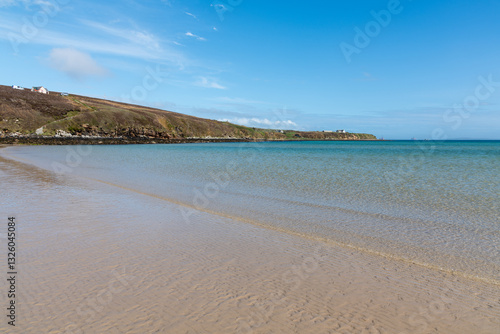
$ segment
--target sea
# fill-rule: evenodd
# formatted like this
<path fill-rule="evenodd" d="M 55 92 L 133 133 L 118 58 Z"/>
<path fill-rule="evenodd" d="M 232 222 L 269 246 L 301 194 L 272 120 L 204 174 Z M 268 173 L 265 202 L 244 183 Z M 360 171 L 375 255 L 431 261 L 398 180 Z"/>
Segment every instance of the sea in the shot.
<path fill-rule="evenodd" d="M 294 141 L 289 142 L 221 143 L 96 146 L 13 146 L 0 150 L 0 155 L 47 170 L 60 179 L 74 179 L 91 184 L 96 182 L 127 191 L 132 196 L 160 199 L 176 204 L 188 225 L 201 211 L 259 226 L 385 257 L 500 285 L 500 141 Z M 49 209 L 58 211 L 56 203 Z"/>

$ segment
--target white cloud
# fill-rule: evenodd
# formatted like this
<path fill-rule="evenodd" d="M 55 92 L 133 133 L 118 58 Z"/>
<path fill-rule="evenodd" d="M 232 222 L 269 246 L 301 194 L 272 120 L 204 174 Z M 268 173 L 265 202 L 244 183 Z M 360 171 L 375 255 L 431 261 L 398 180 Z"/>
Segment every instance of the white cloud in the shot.
<path fill-rule="evenodd" d="M 146 47 L 151 50 L 158 51 L 161 49 L 159 41 L 157 37 L 150 33 L 143 31 L 134 30 L 128 29 L 123 29 L 111 27 L 100 23 L 86 20 L 82 20 L 82 24 L 83 23 L 90 27 L 113 36 L 126 40 L 132 43 L 141 45 Z"/>
<path fill-rule="evenodd" d="M 185 12 L 185 14 L 194 18 L 195 19 L 197 19 L 197 16 L 191 13 L 187 12 Z"/>
<path fill-rule="evenodd" d="M 15 5 L 19 3 L 19 1 L 15 0 L 0 0 L 0 7 L 7 7 Z"/>
<path fill-rule="evenodd" d="M 152 60 L 163 63 L 170 62 L 175 64 L 182 68 L 190 61 L 183 54 L 172 48 L 162 48 L 157 37 L 146 32 L 135 29 L 136 30 L 111 28 L 91 21 L 81 21 L 87 26 L 94 27 L 97 35 L 94 39 L 91 34 L 81 35 L 70 34 L 64 30 L 60 29 L 56 30 L 45 29 L 41 29 L 35 38 L 27 38 L 20 34 L 18 27 L 18 20 L 11 18 L 3 18 L 0 22 L 0 40 L 6 40 L 10 42 L 13 50 L 16 51 L 22 48 L 27 44 L 34 44 L 65 48 L 69 47 L 87 52 L 123 56 L 147 60 Z M 110 39 L 109 35 L 119 38 Z"/>
<path fill-rule="evenodd" d="M 214 9 L 218 12 L 224 12 L 229 11 L 231 7 L 227 7 L 223 4 L 212 4 L 209 6 L 214 7 Z"/>
<path fill-rule="evenodd" d="M 253 117 L 255 118 L 243 118 L 223 119 L 219 121 L 226 121 L 237 124 L 250 127 L 270 128 L 279 129 L 288 129 L 297 128 L 298 126 L 296 123 L 290 120 L 280 120 L 272 121 L 266 118 L 259 118 Z"/>
<path fill-rule="evenodd" d="M 56 4 L 50 1 L 40 0 L 35 0 L 32 2 L 36 5 L 40 6 L 44 6 L 51 7 L 56 6 Z"/>
<path fill-rule="evenodd" d="M 377 81 L 378 79 L 374 77 L 373 76 L 371 73 L 367 72 L 363 72 L 363 77 L 361 78 L 357 78 L 352 81 L 359 81 L 363 82 L 372 81 Z"/>
<path fill-rule="evenodd" d="M 185 35 L 189 37 L 192 37 L 197 39 L 198 40 L 202 41 L 206 41 L 206 39 L 202 37 L 196 35 L 190 32 L 187 32 Z"/>
<path fill-rule="evenodd" d="M 225 90 L 227 87 L 221 85 L 212 79 L 211 79 L 204 77 L 200 77 L 198 81 L 194 84 L 197 86 L 207 88 L 212 88 Z"/>
<path fill-rule="evenodd" d="M 3 7 L 8 7 L 20 5 L 24 5 L 27 9 L 28 8 L 32 5 L 49 7 L 53 7 L 56 5 L 49 1 L 41 0 L 0 0 L 0 8 Z"/>
<path fill-rule="evenodd" d="M 107 70 L 97 64 L 95 60 L 88 54 L 71 48 L 54 48 L 50 54 L 49 60 L 51 67 L 64 73 L 65 73 L 71 77 L 80 80 L 87 76 L 102 76 L 108 74 Z"/>
<path fill-rule="evenodd" d="M 267 104 L 267 103 L 262 101 L 252 100 L 242 98 L 222 97 L 218 97 L 210 99 L 217 102 L 226 104 L 230 105 L 247 104 Z"/>

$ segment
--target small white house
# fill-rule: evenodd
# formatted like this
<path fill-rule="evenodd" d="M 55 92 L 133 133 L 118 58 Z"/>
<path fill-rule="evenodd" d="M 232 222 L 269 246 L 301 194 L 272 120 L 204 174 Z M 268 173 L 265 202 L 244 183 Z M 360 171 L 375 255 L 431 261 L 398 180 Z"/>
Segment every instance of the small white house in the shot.
<path fill-rule="evenodd" d="M 347 133 L 346 130 L 338 130 L 335 132 L 339 133 L 343 133 L 343 134 Z"/>
<path fill-rule="evenodd" d="M 49 94 L 49 91 L 45 88 L 42 86 L 38 86 L 40 87 L 32 87 L 31 91 L 34 92 L 36 92 L 44 94 Z"/>
<path fill-rule="evenodd" d="M 20 86 L 14 85 L 12 87 L 13 89 L 24 90 L 24 88 Z"/>

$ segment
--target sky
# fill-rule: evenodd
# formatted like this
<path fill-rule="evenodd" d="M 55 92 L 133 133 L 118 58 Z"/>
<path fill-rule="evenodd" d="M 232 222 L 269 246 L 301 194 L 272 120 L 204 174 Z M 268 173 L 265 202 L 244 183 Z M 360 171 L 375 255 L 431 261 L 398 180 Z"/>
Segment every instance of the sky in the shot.
<path fill-rule="evenodd" d="M 29 87 L 42 85 L 48 89 L 150 106 L 200 117 L 225 121 L 253 127 L 302 130 L 339 130 L 369 133 L 385 139 L 500 139 L 500 0 L 460 0 L 319 1 L 219 0 L 108 0 L 0 0 L 0 84 Z"/>

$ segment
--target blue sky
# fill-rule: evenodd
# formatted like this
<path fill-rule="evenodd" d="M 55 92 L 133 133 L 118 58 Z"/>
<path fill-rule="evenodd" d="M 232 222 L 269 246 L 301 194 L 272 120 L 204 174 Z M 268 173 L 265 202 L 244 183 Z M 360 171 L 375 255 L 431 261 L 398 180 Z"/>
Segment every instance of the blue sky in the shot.
<path fill-rule="evenodd" d="M 500 139 L 500 2 L 493 0 L 470 1 L 460 0 L 427 1 L 423 0 L 357 1 L 317 1 L 209 0 L 205 1 L 149 0 L 96 1 L 58 0 L 0 0 L 0 84 L 26 86 L 43 85 L 49 89 L 151 106 L 206 118 L 229 121 L 249 126 L 305 130 L 329 130 L 344 129 L 354 132 L 365 132 L 389 139 L 454 139 Z"/>

